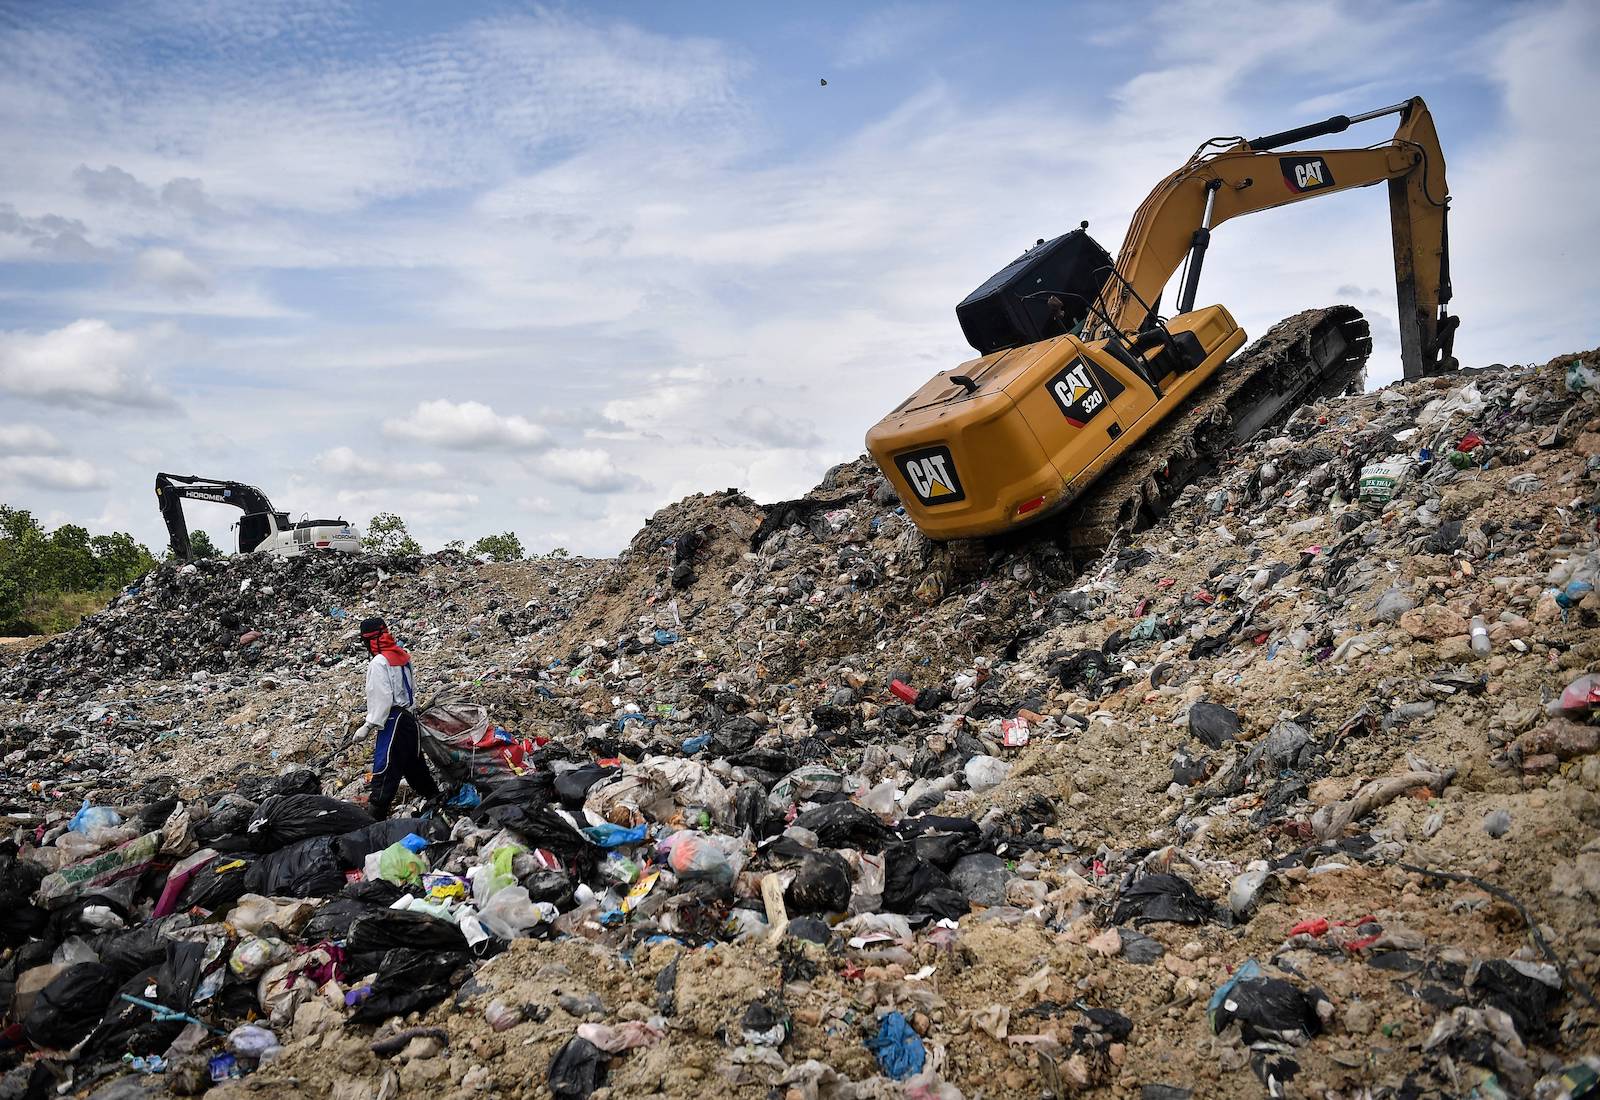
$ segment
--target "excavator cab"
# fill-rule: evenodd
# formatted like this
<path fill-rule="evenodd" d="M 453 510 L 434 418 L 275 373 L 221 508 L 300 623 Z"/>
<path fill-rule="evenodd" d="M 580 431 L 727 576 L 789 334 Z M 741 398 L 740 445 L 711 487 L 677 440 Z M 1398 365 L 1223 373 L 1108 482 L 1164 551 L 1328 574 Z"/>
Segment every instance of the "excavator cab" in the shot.
<path fill-rule="evenodd" d="M 258 512 L 241 516 L 236 525 L 238 533 L 238 553 L 252 553 L 276 532 L 289 528 L 287 513 Z"/>

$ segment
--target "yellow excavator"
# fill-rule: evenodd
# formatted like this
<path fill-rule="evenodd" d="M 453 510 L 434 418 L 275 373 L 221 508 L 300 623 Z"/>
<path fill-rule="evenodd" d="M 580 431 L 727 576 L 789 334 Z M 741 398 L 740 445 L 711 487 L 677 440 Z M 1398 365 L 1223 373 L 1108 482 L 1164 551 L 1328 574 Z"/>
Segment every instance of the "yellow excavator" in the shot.
<path fill-rule="evenodd" d="M 968 296 L 956 310 L 965 335 L 981 357 L 935 377 L 868 431 L 867 447 L 919 529 L 936 541 L 982 539 L 1057 516 L 1075 557 L 1097 553 L 1121 531 L 1138 529 L 1159 516 L 1198 469 L 1268 425 L 1281 422 L 1307 401 L 1346 390 L 1362 377 L 1371 345 L 1367 322 L 1353 306 L 1311 310 L 1281 322 L 1239 357 L 1247 337 L 1223 305 L 1193 305 L 1211 231 L 1229 218 L 1388 181 L 1403 371 L 1408 380 L 1455 370 L 1452 346 L 1458 319 L 1445 312 L 1450 299 L 1445 164 L 1431 116 L 1420 97 L 1374 111 L 1331 119 L 1255 139 L 1213 138 L 1155 188 L 1138 209 L 1116 262 L 1081 227 L 1027 251 Z M 1390 114 L 1400 116 L 1393 139 L 1369 148 L 1283 151 L 1290 146 Z M 1181 264 L 1185 266 L 1174 316 L 1160 316 L 1160 295 Z"/>

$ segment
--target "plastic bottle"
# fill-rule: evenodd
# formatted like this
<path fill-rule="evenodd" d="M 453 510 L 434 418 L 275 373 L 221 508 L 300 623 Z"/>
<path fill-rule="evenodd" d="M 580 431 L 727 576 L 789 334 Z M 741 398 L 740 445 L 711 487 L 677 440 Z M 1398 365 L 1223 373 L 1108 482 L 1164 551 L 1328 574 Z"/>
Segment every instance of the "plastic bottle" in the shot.
<path fill-rule="evenodd" d="M 1492 650 L 1492 645 L 1488 635 L 1488 629 L 1483 617 L 1479 615 L 1472 618 L 1470 625 L 1470 647 L 1473 653 L 1480 657 L 1488 656 Z"/>

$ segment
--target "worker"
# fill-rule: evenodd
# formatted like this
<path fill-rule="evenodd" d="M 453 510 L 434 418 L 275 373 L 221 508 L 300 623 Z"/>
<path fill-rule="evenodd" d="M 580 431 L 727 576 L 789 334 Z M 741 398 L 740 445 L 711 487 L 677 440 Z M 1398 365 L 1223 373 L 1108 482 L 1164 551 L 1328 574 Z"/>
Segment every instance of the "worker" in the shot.
<path fill-rule="evenodd" d="M 437 800 L 441 794 L 420 751 L 418 723 L 414 713 L 415 691 L 410 653 L 397 644 L 382 617 L 363 618 L 359 634 L 371 657 L 366 674 L 367 709 L 363 734 L 368 727 L 377 731 L 373 754 L 370 811 L 380 821 L 388 816 L 402 779 L 417 793 L 430 800 Z"/>

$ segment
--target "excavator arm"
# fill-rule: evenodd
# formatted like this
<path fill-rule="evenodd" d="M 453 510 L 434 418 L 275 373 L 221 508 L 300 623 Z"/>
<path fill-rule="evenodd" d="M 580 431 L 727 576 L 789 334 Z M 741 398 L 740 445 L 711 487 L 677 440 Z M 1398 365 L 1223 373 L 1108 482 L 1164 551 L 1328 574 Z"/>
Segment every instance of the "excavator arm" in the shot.
<path fill-rule="evenodd" d="M 274 514 L 271 503 L 261 489 L 243 483 L 161 472 L 156 476 L 155 489 L 160 509 L 168 530 L 170 547 L 175 557 L 186 561 L 192 559 L 192 546 L 182 506 L 183 499 L 195 499 L 231 505 L 239 508 L 247 516 L 270 516 Z M 247 552 L 260 542 L 259 537 L 249 546 L 244 545 L 246 537 L 242 529 L 240 552 Z"/>
<path fill-rule="evenodd" d="M 1343 116 L 1256 139 L 1213 139 L 1155 188 L 1136 212 L 1112 276 L 1100 293 L 1105 315 L 1123 335 L 1135 333 L 1153 320 L 1153 303 L 1187 257 L 1188 268 L 1180 291 L 1178 313 L 1191 310 L 1211 230 L 1231 218 L 1358 187 L 1388 183 L 1404 376 L 1409 380 L 1454 369 L 1453 338 L 1458 321 L 1444 309 L 1450 300 L 1445 163 L 1430 113 L 1420 97 L 1358 116 Z M 1371 148 L 1279 151 L 1284 146 L 1342 131 L 1352 124 L 1395 113 L 1401 120 L 1391 141 Z"/>

